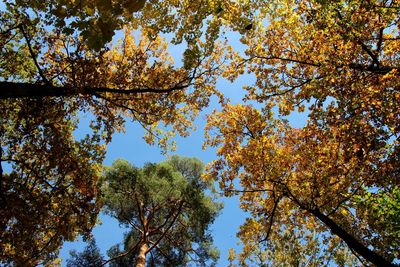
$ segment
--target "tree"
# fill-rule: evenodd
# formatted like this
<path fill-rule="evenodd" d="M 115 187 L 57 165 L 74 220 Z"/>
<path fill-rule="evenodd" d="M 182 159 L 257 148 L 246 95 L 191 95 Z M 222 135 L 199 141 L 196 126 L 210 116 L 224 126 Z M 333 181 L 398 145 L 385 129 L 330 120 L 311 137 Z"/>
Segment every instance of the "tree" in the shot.
<path fill-rule="evenodd" d="M 99 177 L 106 146 L 115 131 L 123 131 L 126 120 L 133 120 L 141 124 L 147 131 L 146 140 L 166 148 L 170 145 L 169 138 L 176 133 L 185 136 L 189 133 L 193 119 L 208 104 L 210 96 L 216 93 L 214 85 L 221 53 L 214 41 L 219 32 L 219 24 L 210 22 L 207 34 L 201 31 L 203 20 L 210 14 L 206 6 L 199 7 L 201 1 L 190 4 L 172 1 L 152 1 L 148 3 L 144 1 L 5 1 L 0 12 L 0 103 L 0 157 L 0 262 L 28 266 L 51 262 L 55 257 L 63 241 L 72 240 L 79 234 L 86 235 L 94 225 L 101 206 L 97 181 Z M 167 51 L 167 43 L 159 34 L 175 31 L 175 43 L 187 42 L 182 68 L 176 66 Z M 89 114 L 90 128 L 81 127 L 80 117 L 84 114 Z M 120 41 L 110 42 L 117 31 L 123 36 Z M 79 127 L 85 131 L 84 137 L 75 135 Z M 134 31 L 139 32 L 140 38 L 134 38 Z"/>
<path fill-rule="evenodd" d="M 227 195 L 241 193 L 242 208 L 250 212 L 255 217 L 246 222 L 239 234 L 245 245 L 243 253 L 252 253 L 254 244 L 261 240 L 273 242 L 272 247 L 282 241 L 281 232 L 289 232 L 292 236 L 296 233 L 307 242 L 313 242 L 310 233 L 315 230 L 324 234 L 320 238 L 328 250 L 337 249 L 338 241 L 326 234 L 327 230 L 341 238 L 351 250 L 377 265 L 389 266 L 390 262 L 386 258 L 392 259 L 397 258 L 398 250 L 396 240 L 395 227 L 388 228 L 373 221 L 365 211 L 365 205 L 361 205 L 356 196 L 363 196 L 366 191 L 360 190 L 374 178 L 376 170 L 363 165 L 356 156 L 349 160 L 347 155 L 343 153 L 338 140 L 330 140 L 328 135 L 310 137 L 306 130 L 292 128 L 288 125 L 272 117 L 272 112 L 262 114 L 251 106 L 227 106 L 225 110 L 217 114 L 209 124 L 220 133 L 208 142 L 212 145 L 223 144 L 218 151 L 221 158 L 210 165 L 209 173 L 210 177 L 220 177 L 220 185 Z M 397 219 L 380 214 L 386 218 L 387 225 L 395 225 Z M 240 178 L 240 188 L 235 188 L 233 182 L 236 177 Z M 370 245 L 376 252 L 369 250 Z M 376 161 L 381 160 L 380 154 Z"/>
<path fill-rule="evenodd" d="M 67 260 L 67 267 L 97 267 L 101 265 L 104 261 L 103 257 L 100 252 L 100 249 L 98 248 L 94 239 L 91 239 L 88 244 L 85 248 L 83 252 L 79 253 L 74 250 L 70 252 L 71 258 Z"/>
<path fill-rule="evenodd" d="M 208 105 L 210 97 L 216 94 L 223 102 L 223 97 L 214 87 L 224 52 L 216 41 L 224 22 L 234 20 L 241 29 L 248 27 L 248 20 L 243 16 L 239 19 L 241 4 L 236 1 L 177 1 L 173 0 L 163 1 L 111 1 L 107 0 L 87 1 L 61 0 L 39 1 L 14 1 L 4 0 L 0 12 L 0 103 L 0 144 L 0 216 L 0 261 L 16 263 L 27 266 L 52 261 L 64 240 L 73 240 L 77 234 L 86 234 L 94 224 L 101 204 L 98 198 L 97 180 L 106 145 L 115 131 L 123 131 L 126 120 L 133 120 L 141 124 L 147 131 L 145 138 L 151 144 L 157 142 L 163 149 L 173 144 L 168 141 L 176 133 L 185 136 L 189 133 L 194 117 Z M 184 43 L 182 67 L 176 67 L 166 50 L 166 42 L 159 36 L 164 33 L 173 33 L 171 43 L 176 44 Z M 81 115 L 90 113 L 90 129 L 83 128 L 88 134 L 81 139 L 74 136 L 80 125 Z M 119 44 L 111 38 L 118 37 L 124 35 Z M 140 38 L 132 38 L 135 32 Z"/>
<path fill-rule="evenodd" d="M 123 225 L 130 228 L 124 239 L 123 251 L 120 251 L 119 246 L 114 247 L 109 251 L 111 266 L 145 266 L 146 261 L 150 266 L 186 266 L 188 262 L 196 263 L 202 266 L 213 265 L 218 256 L 216 249 L 212 245 L 212 238 L 208 230 L 209 225 L 213 222 L 221 207 L 219 203 L 215 202 L 211 197 L 206 195 L 206 190 L 212 190 L 212 184 L 206 183 L 201 180 L 202 164 L 198 159 L 174 156 L 170 160 L 157 164 L 147 164 L 142 168 L 134 167 L 124 160 L 117 160 L 105 173 L 104 188 L 104 200 L 106 211 Z"/>
<path fill-rule="evenodd" d="M 208 118 L 210 134 L 207 145 L 220 147 L 217 154 L 221 157 L 209 166 L 210 177 L 218 177 L 221 186 L 227 194 L 241 193 L 242 207 L 251 212 L 256 223 L 248 224 L 240 234 L 246 249 L 251 249 L 251 243 L 258 239 L 277 242 L 271 235 L 284 229 L 302 229 L 305 233 L 311 229 L 338 236 L 355 255 L 378 266 L 390 266 L 395 259 L 399 259 L 394 216 L 381 215 L 390 227 L 386 228 L 373 220 L 371 207 L 364 205 L 359 201 L 377 190 L 389 198 L 392 188 L 398 186 L 400 137 L 399 89 L 399 30 L 398 3 L 394 1 L 287 1 L 249 1 L 255 11 L 252 16 L 252 29 L 243 33 L 242 41 L 246 48 L 244 55 L 234 54 L 231 67 L 224 75 L 232 80 L 245 71 L 253 73 L 256 80 L 254 85 L 246 87 L 246 100 L 257 101 L 259 109 L 246 105 L 228 106 Z M 308 120 L 303 128 L 295 129 L 285 122 L 285 117 L 295 111 L 303 112 L 306 107 Z M 236 178 L 240 179 L 240 188 L 234 188 Z M 329 237 L 323 241 L 329 243 Z"/>

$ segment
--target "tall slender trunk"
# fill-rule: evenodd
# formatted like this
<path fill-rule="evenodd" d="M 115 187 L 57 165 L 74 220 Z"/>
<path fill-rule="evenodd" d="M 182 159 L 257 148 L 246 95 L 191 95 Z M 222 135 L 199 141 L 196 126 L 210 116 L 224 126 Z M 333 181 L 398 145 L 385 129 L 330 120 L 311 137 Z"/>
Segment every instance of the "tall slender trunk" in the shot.
<path fill-rule="evenodd" d="M 357 253 L 366 260 L 372 263 L 377 266 L 393 267 L 397 265 L 391 263 L 384 258 L 361 243 L 337 224 L 331 219 L 327 216 L 323 214 L 318 210 L 310 210 L 310 212 L 320 220 L 330 229 L 333 234 L 335 234 L 343 240 L 351 249 Z"/>
<path fill-rule="evenodd" d="M 145 267 L 146 261 L 146 254 L 149 248 L 147 243 L 145 242 L 143 242 L 140 246 L 137 258 L 135 267 Z"/>

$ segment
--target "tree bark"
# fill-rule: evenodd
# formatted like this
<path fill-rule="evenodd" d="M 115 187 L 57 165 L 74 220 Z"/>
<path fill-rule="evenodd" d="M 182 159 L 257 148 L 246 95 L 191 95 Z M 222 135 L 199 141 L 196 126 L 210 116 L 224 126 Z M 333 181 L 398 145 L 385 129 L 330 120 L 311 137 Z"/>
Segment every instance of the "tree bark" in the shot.
<path fill-rule="evenodd" d="M 146 254 L 148 251 L 148 244 L 146 242 L 142 242 L 142 244 L 140 246 L 137 258 L 135 267 L 145 267 L 146 261 Z"/>
<path fill-rule="evenodd" d="M 392 266 L 398 266 L 393 264 L 378 254 L 362 244 L 355 238 L 338 225 L 331 219 L 327 216 L 323 214 L 318 210 L 310 210 L 310 212 L 320 220 L 330 229 L 332 233 L 340 237 L 351 249 L 357 253 L 366 260 L 372 263 L 377 266 L 383 266 L 387 267 Z"/>

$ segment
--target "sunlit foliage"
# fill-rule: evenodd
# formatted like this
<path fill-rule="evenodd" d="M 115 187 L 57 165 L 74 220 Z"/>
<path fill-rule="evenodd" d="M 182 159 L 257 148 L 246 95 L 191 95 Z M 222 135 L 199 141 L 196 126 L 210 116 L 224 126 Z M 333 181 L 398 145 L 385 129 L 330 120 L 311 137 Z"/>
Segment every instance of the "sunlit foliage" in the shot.
<path fill-rule="evenodd" d="M 318 238 L 322 248 L 333 253 L 337 246 L 346 244 L 349 249 L 362 260 L 386 266 L 399 257 L 397 211 L 392 196 L 399 183 L 400 116 L 399 67 L 399 3 L 395 1 L 285 1 L 248 1 L 254 11 L 252 17 L 252 29 L 243 34 L 241 41 L 246 46 L 244 54 L 233 54 L 231 67 L 225 72 L 225 76 L 233 80 L 246 70 L 256 76 L 255 84 L 247 87 L 246 100 L 256 102 L 259 109 L 248 105 L 226 105 L 224 109 L 209 117 L 208 125 L 209 133 L 206 145 L 219 147 L 217 154 L 221 157 L 209 166 L 209 178 L 217 177 L 221 187 L 227 195 L 241 193 L 241 207 L 254 215 L 242 227 L 239 235 L 244 244 L 243 255 L 248 255 L 255 243 L 265 239 L 267 246 L 277 247 L 282 241 L 281 234 L 287 230 L 293 235 L 301 233 L 301 238 L 309 237 L 301 244 L 313 242 L 311 232 L 331 233 L 341 238 L 341 242 L 329 235 Z M 285 121 L 285 116 L 301 111 L 308 119 L 305 126 L 299 129 L 293 128 Z M 389 208 L 391 212 L 376 212 L 378 202 L 381 209 Z M 371 195 L 381 195 L 375 202 L 371 201 Z"/>

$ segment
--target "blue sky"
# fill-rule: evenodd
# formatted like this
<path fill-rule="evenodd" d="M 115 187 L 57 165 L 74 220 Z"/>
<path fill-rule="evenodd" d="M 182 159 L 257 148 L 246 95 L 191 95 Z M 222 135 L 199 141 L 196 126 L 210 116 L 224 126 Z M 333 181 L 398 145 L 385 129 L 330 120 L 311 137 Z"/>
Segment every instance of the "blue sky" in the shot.
<path fill-rule="evenodd" d="M 113 161 L 119 158 L 126 159 L 136 166 L 142 166 L 147 162 L 159 162 L 166 159 L 166 155 L 162 154 L 160 149 L 156 146 L 150 146 L 143 139 L 144 131 L 138 122 L 127 122 L 126 132 L 115 134 L 112 142 L 108 145 L 106 158 L 104 162 L 105 165 L 111 165 Z M 240 208 L 238 197 L 227 198 L 222 197 L 218 200 L 224 202 L 224 208 L 211 227 L 214 238 L 214 244 L 220 249 L 220 259 L 217 266 L 227 266 L 227 257 L 229 248 L 240 249 L 236 235 L 240 225 L 244 222 L 246 215 Z M 169 153 L 192 157 L 196 157 L 202 160 L 205 164 L 217 158 L 215 149 L 202 150 L 202 146 L 204 139 L 204 130 L 206 114 L 210 113 L 213 108 L 218 108 L 217 101 L 212 101 L 210 107 L 199 115 L 195 122 L 194 122 L 198 129 L 188 137 L 184 138 L 180 137 L 176 137 L 177 147 L 177 151 Z M 105 215 L 100 216 L 102 224 L 94 227 L 93 234 L 104 256 L 110 247 L 122 241 L 124 231 L 126 230 L 119 227 L 117 220 Z M 244 92 L 241 87 L 245 84 L 251 83 L 252 78 L 248 76 L 244 76 L 233 84 L 224 80 L 219 81 L 218 86 L 226 95 L 230 97 L 233 103 L 241 102 Z M 69 251 L 73 249 L 81 252 L 86 244 L 79 240 L 76 242 L 66 242 L 63 247 L 59 256 L 63 259 L 62 265 L 66 266 L 66 259 L 69 258 Z M 293 114 L 289 119 L 292 125 L 299 127 L 305 123 L 304 115 Z"/>
<path fill-rule="evenodd" d="M 142 165 L 146 162 L 157 162 L 165 159 L 155 147 L 150 147 L 141 140 L 140 135 L 141 129 L 137 126 L 129 126 L 125 135 L 118 135 L 110 146 L 109 151 L 109 155 L 106 160 L 106 164 L 110 164 L 114 159 L 123 157 L 138 166 Z M 219 248 L 221 255 L 218 266 L 226 266 L 227 252 L 228 248 L 233 247 L 237 247 L 237 242 L 236 233 L 240 224 L 244 222 L 244 214 L 239 208 L 239 201 L 235 198 L 222 198 L 219 200 L 224 202 L 224 209 L 211 228 L 214 237 L 215 245 Z M 100 218 L 102 221 L 102 225 L 96 227 L 93 232 L 95 238 L 98 245 L 104 254 L 108 248 L 117 243 L 122 241 L 123 233 L 123 229 L 119 228 L 117 221 L 107 216 L 102 215 Z M 212 160 L 214 152 L 209 151 L 205 152 L 201 151 L 201 141 L 197 133 L 179 143 L 179 147 L 184 146 L 186 148 L 178 149 L 176 154 L 188 156 L 195 156 L 205 161 Z M 84 243 L 80 242 L 69 242 L 64 245 L 60 255 L 63 260 L 63 266 L 65 266 L 65 259 L 69 257 L 68 251 L 72 249 L 82 250 Z"/>
<path fill-rule="evenodd" d="M 106 158 L 104 162 L 105 165 L 111 165 L 113 161 L 119 158 L 126 159 L 136 166 L 142 166 L 147 162 L 159 162 L 166 159 L 166 155 L 162 154 L 160 149 L 156 146 L 150 146 L 143 139 L 144 131 L 138 122 L 127 122 L 126 127 L 126 132 L 115 134 L 112 142 L 108 145 Z M 239 207 L 239 201 L 238 197 L 234 197 L 228 198 L 222 197 L 218 200 L 224 202 L 224 208 L 211 227 L 211 230 L 214 237 L 214 244 L 220 249 L 220 258 L 217 266 L 227 266 L 228 248 L 240 249 L 236 235 L 241 224 L 245 221 L 246 215 Z M 215 108 L 219 109 L 218 101 L 213 99 L 209 107 L 200 114 L 194 123 L 198 129 L 189 136 L 185 138 L 179 137 L 174 138 L 177 144 L 177 151 L 169 153 L 190 157 L 196 157 L 202 160 L 205 164 L 216 159 L 216 149 L 201 150 L 204 139 L 204 130 L 206 115 L 210 113 Z M 104 255 L 110 247 L 122 241 L 123 235 L 125 230 L 119 227 L 118 222 L 114 219 L 102 214 L 100 217 L 102 224 L 95 227 L 93 233 L 97 243 Z M 243 75 L 233 83 L 231 83 L 221 78 L 217 84 L 217 88 L 223 92 L 225 96 L 229 97 L 232 103 L 241 103 L 244 95 L 243 85 L 249 85 L 253 83 L 254 79 L 249 75 Z M 79 240 L 76 242 L 66 242 L 63 247 L 59 256 L 63 259 L 62 265 L 66 266 L 66 261 L 69 257 L 69 251 L 73 249 L 81 252 L 86 244 Z M 300 127 L 304 125 L 305 119 L 304 115 L 293 114 L 288 118 L 291 124 L 295 127 Z M 170 46 L 170 52 L 176 61 L 176 65 L 180 65 L 179 58 L 182 51 L 182 47 Z M 243 48 L 239 42 L 239 35 L 229 34 L 230 42 L 237 50 Z"/>
<path fill-rule="evenodd" d="M 125 133 L 119 133 L 114 135 L 113 140 L 107 147 L 107 153 L 104 165 L 111 165 L 113 161 L 119 158 L 126 159 L 136 166 L 142 166 L 147 162 L 159 162 L 166 159 L 166 155 L 162 154 L 160 149 L 156 146 L 149 146 L 143 139 L 144 131 L 137 122 L 127 122 Z M 239 207 L 239 203 L 238 198 L 228 198 L 222 197 L 218 200 L 224 202 L 224 208 L 211 228 L 214 238 L 214 243 L 220 250 L 220 259 L 217 266 L 227 266 L 227 256 L 229 248 L 238 248 L 238 240 L 236 237 L 236 233 L 245 219 L 245 215 Z M 188 137 L 185 138 L 179 137 L 174 138 L 177 144 L 177 150 L 168 154 L 176 154 L 191 157 L 196 157 L 202 160 L 205 164 L 216 158 L 215 149 L 202 150 L 202 146 L 204 139 L 204 130 L 206 114 L 210 113 L 213 108 L 218 108 L 215 98 L 211 103 L 210 107 L 199 115 L 195 122 L 197 130 Z M 124 229 L 120 228 L 116 220 L 103 214 L 99 217 L 103 224 L 94 227 L 93 234 L 103 254 L 113 245 L 122 241 Z M 218 83 L 218 87 L 223 91 L 225 95 L 229 96 L 234 103 L 241 102 L 243 94 L 242 85 L 251 81 L 250 77 L 246 77 L 232 84 L 224 80 Z M 66 266 L 66 261 L 69 257 L 69 251 L 73 249 L 81 252 L 86 244 L 80 240 L 76 242 L 66 242 L 63 247 L 59 256 L 63 259 L 62 265 Z"/>
<path fill-rule="evenodd" d="M 106 158 L 103 163 L 106 165 L 111 165 L 113 161 L 119 158 L 126 159 L 136 166 L 142 166 L 147 162 L 159 162 L 166 159 L 166 155 L 162 154 L 160 149 L 156 146 L 150 146 L 143 139 L 144 131 L 139 123 L 127 121 L 125 133 L 118 133 L 113 136 L 112 142 L 108 145 Z M 236 235 L 241 224 L 245 221 L 246 215 L 240 208 L 238 197 L 225 198 L 221 196 L 219 200 L 224 203 L 224 207 L 211 228 L 212 233 L 214 237 L 214 245 L 218 247 L 220 251 L 220 259 L 217 266 L 227 266 L 227 257 L 229 248 L 240 249 Z M 205 164 L 216 159 L 215 149 L 202 150 L 202 146 L 204 139 L 204 135 L 205 117 L 215 108 L 220 108 L 216 99 L 213 99 L 209 107 L 200 114 L 194 123 L 198 129 L 187 138 L 176 137 L 177 151 L 169 153 L 190 157 L 196 157 L 203 161 Z M 95 227 L 93 231 L 93 235 L 103 254 L 106 255 L 106 251 L 112 246 L 122 241 L 125 229 L 119 227 L 118 221 L 108 216 L 101 214 L 100 217 L 101 224 Z M 232 103 L 241 103 L 244 92 L 241 86 L 252 84 L 253 80 L 250 75 L 244 75 L 238 79 L 234 84 L 222 79 L 218 82 L 217 87 L 223 92 L 225 96 L 229 97 Z M 79 238 L 74 242 L 65 242 L 58 257 L 62 258 L 62 266 L 66 266 L 66 261 L 69 257 L 69 251 L 73 250 L 82 251 L 86 244 Z M 77 137 L 84 134 L 88 127 L 88 118 L 81 118 L 82 124 L 76 133 Z M 182 47 L 171 47 L 170 51 L 176 60 L 176 65 L 180 65 L 179 58 L 182 51 Z M 289 119 L 294 126 L 302 126 L 304 123 L 304 117 L 294 115 Z M 241 46 L 238 41 L 239 35 L 229 35 L 231 43 L 238 48 Z M 8 166 L 4 166 L 6 171 Z"/>
<path fill-rule="evenodd" d="M 139 123 L 127 121 L 125 133 L 118 133 L 113 136 L 112 142 L 108 145 L 106 157 L 104 164 L 111 165 L 113 161 L 119 158 L 124 158 L 136 166 L 142 166 L 147 162 L 159 162 L 166 159 L 166 155 L 162 154 L 160 149 L 156 146 L 150 146 L 143 139 L 144 131 Z M 214 244 L 220 249 L 220 259 L 217 266 L 226 266 L 228 262 L 227 257 L 229 248 L 239 248 L 236 233 L 245 219 L 245 213 L 240 209 L 238 197 L 232 198 L 222 197 L 218 200 L 224 203 L 224 207 L 211 228 L 212 233 L 214 237 Z M 178 137 L 174 139 L 177 144 L 177 150 L 168 154 L 172 155 L 175 154 L 190 157 L 196 157 L 203 161 L 205 164 L 216 159 L 215 149 L 202 150 L 202 146 L 204 139 L 204 128 L 206 121 L 206 114 L 211 113 L 214 108 L 219 108 L 217 98 L 211 100 L 210 107 L 202 111 L 194 123 L 197 129 L 186 138 Z M 101 214 L 100 219 L 103 223 L 94 228 L 93 233 L 97 244 L 104 255 L 111 246 L 122 241 L 125 229 L 119 227 L 117 220 L 105 215 Z M 251 76 L 246 75 L 238 79 L 234 84 L 222 79 L 218 82 L 217 87 L 234 103 L 242 102 L 244 92 L 241 87 L 252 82 Z M 66 261 L 69 257 L 69 251 L 73 249 L 81 252 L 86 244 L 79 239 L 77 242 L 66 242 L 62 248 L 59 256 L 63 259 L 62 266 L 66 266 Z M 180 59 L 183 49 L 183 45 L 177 46 L 170 45 L 169 50 L 175 61 L 176 67 L 181 65 Z M 230 43 L 240 49 L 239 35 L 230 34 Z M 80 131 L 86 129 L 84 124 L 76 134 L 80 135 Z M 172 38 L 172 35 L 167 35 L 168 39 Z M 89 120 L 83 119 L 83 124 Z M 122 36 L 117 33 L 116 38 Z"/>

